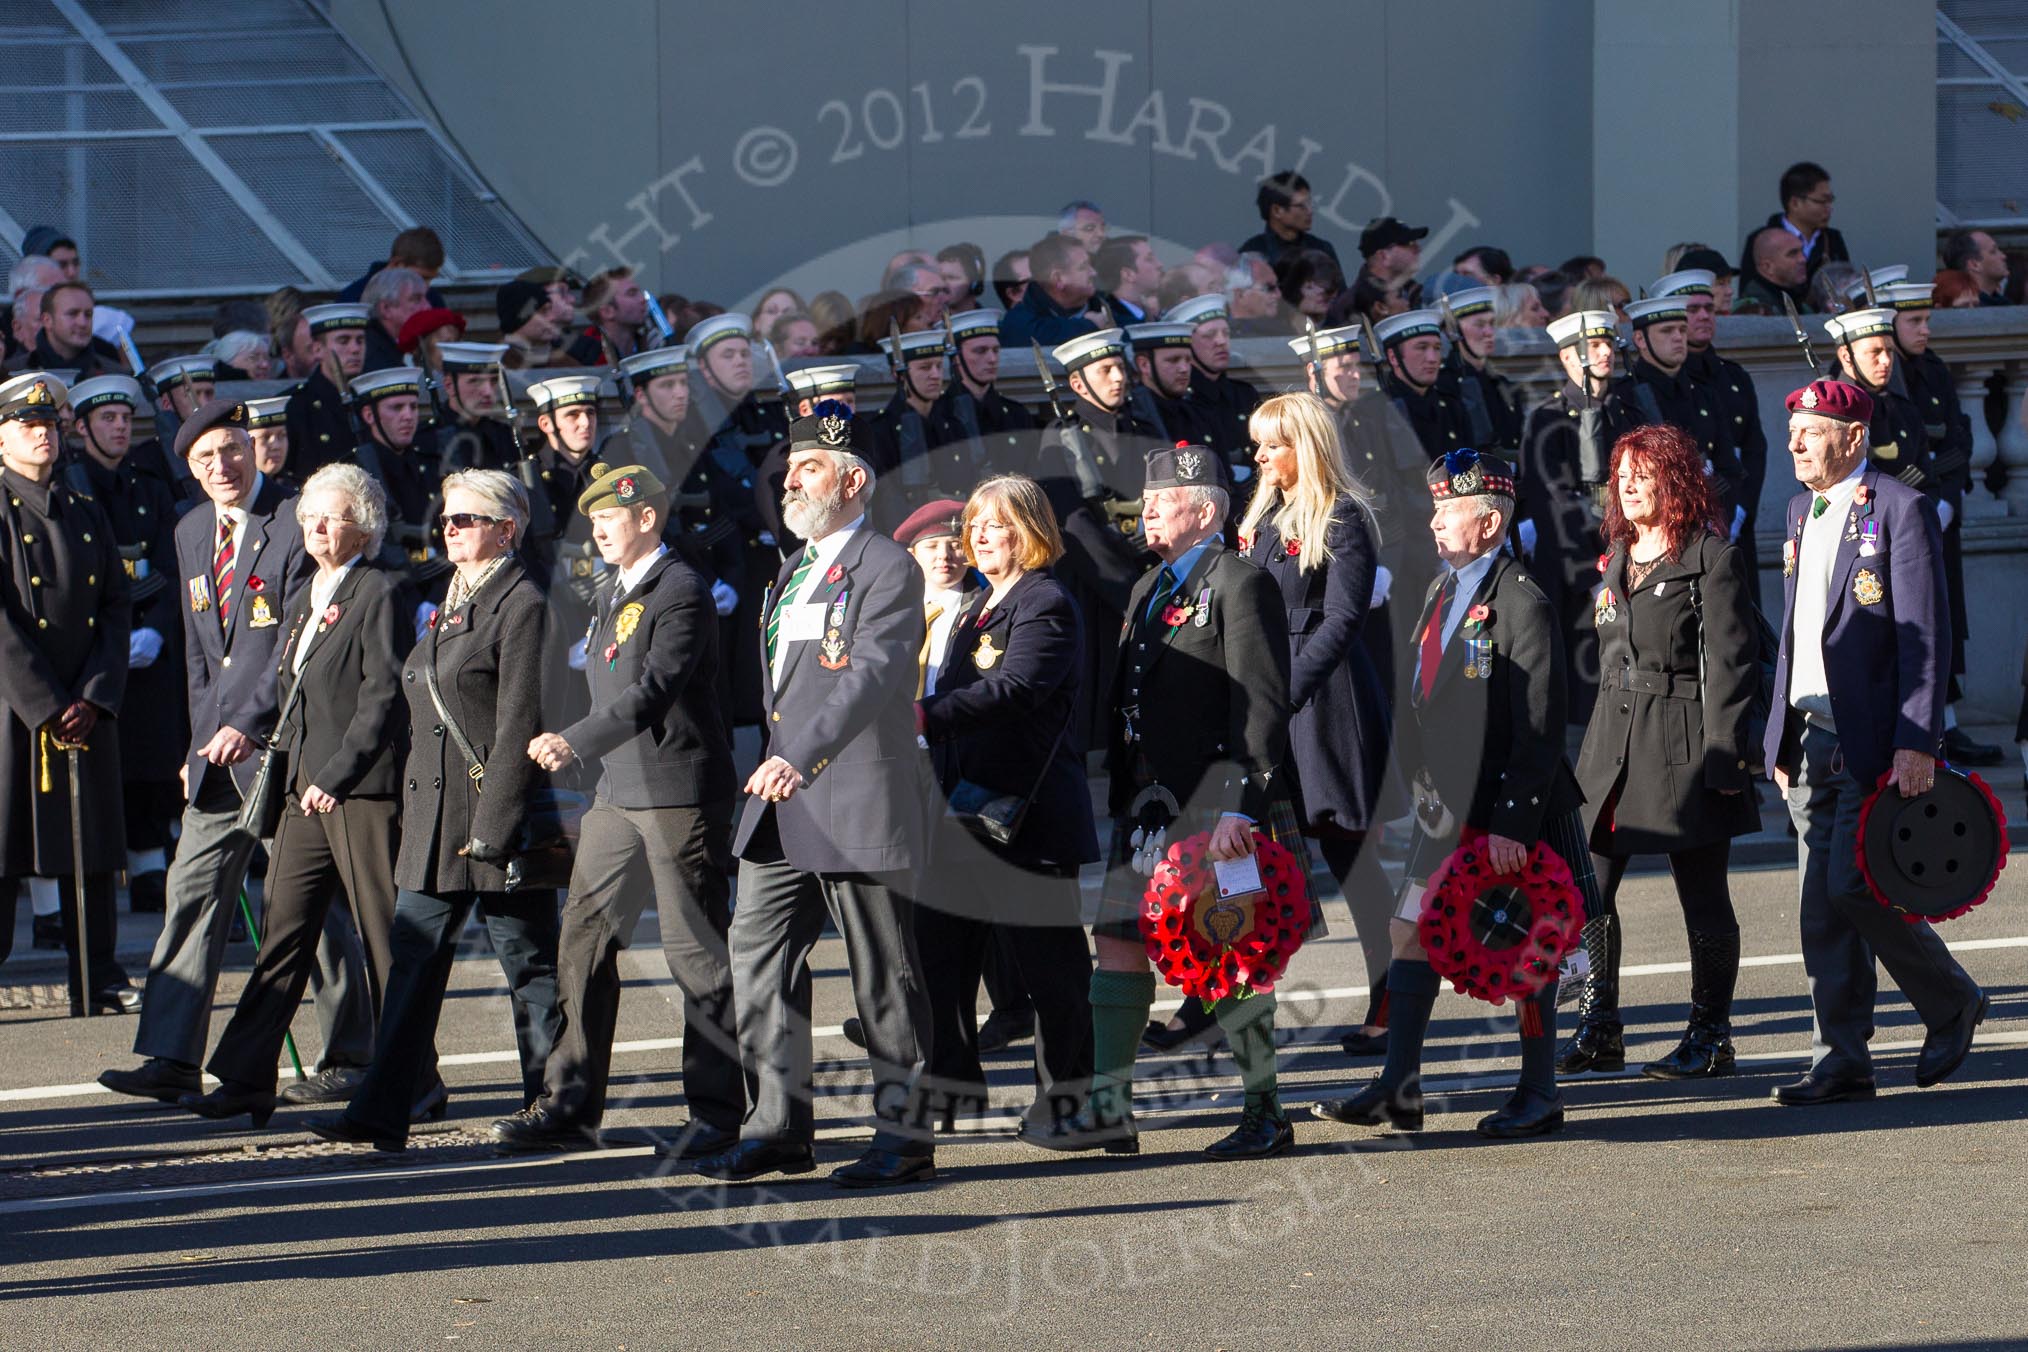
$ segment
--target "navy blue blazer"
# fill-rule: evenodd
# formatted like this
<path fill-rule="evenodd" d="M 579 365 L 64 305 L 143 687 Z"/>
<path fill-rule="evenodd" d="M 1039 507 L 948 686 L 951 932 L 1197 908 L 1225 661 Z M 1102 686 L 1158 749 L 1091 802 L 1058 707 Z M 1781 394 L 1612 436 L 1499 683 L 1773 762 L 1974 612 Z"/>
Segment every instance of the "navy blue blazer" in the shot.
<path fill-rule="evenodd" d="M 1046 571 L 1023 575 L 993 609 L 986 610 L 987 591 L 980 589 L 954 626 L 938 672 L 936 690 L 922 701 L 922 718 L 940 784 L 947 793 L 961 778 L 1003 793 L 1033 796 L 1021 828 L 1005 852 L 1024 862 L 1075 865 L 1100 858 L 1081 741 L 1073 724 L 1083 696 L 1083 620 L 1069 592 Z"/>
<path fill-rule="evenodd" d="M 1869 791 L 1891 767 L 1894 750 L 1907 748 L 1935 756 L 1939 752 L 1951 642 L 1939 527 L 1932 500 L 1894 478 L 1869 468 L 1860 479 L 1866 501 L 1851 503 L 1832 569 L 1822 644 L 1833 714 L 1847 769 Z M 1795 770 L 1803 719 L 1789 704 L 1796 564 L 1813 494 L 1805 490 L 1790 499 L 1786 519 L 1782 635 L 1764 747 L 1767 766 Z"/>

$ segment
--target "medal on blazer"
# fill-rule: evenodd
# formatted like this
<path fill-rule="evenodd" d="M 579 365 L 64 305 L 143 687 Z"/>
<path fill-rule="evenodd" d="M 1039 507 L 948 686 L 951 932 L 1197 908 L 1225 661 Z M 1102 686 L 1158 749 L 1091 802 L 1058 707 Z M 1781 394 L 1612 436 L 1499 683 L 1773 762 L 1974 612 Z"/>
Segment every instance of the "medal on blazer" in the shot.
<path fill-rule="evenodd" d="M 847 601 L 850 591 L 841 591 L 834 599 L 831 606 L 828 619 L 828 627 L 835 629 L 842 628 L 845 620 Z"/>
<path fill-rule="evenodd" d="M 1871 570 L 1862 568 L 1856 573 L 1853 584 L 1853 597 L 1859 604 L 1868 606 L 1878 604 L 1884 597 L 1884 588 L 1878 576 Z"/>
<path fill-rule="evenodd" d="M 264 595 L 256 594 L 251 599 L 248 610 L 248 628 L 255 629 L 270 627 L 278 624 L 278 618 Z"/>
<path fill-rule="evenodd" d="M 1617 621 L 1618 611 L 1616 598 L 1611 588 L 1602 588 L 1595 599 L 1594 614 L 1595 628 Z"/>
<path fill-rule="evenodd" d="M 983 634 L 972 656 L 976 669 L 983 671 L 989 670 L 996 666 L 1002 654 L 1001 650 L 995 649 L 991 634 Z"/>
<path fill-rule="evenodd" d="M 830 609 L 826 634 L 820 645 L 819 665 L 825 669 L 838 670 L 845 668 L 849 663 L 849 657 L 841 636 L 849 591 L 841 591 L 834 600 Z"/>
<path fill-rule="evenodd" d="M 211 606 L 209 578 L 201 574 L 189 578 L 188 585 L 190 606 L 193 613 L 202 613 L 208 611 Z"/>
<path fill-rule="evenodd" d="M 1465 638 L 1466 650 L 1463 672 L 1465 679 L 1489 679 L 1494 641 L 1482 638 Z"/>
<path fill-rule="evenodd" d="M 1793 537 L 1785 541 L 1783 549 L 1782 562 L 1783 573 L 1785 577 L 1793 576 L 1796 568 L 1798 543 Z"/>
<path fill-rule="evenodd" d="M 1859 556 L 1866 557 L 1877 555 L 1880 532 L 1880 522 L 1870 518 L 1861 524 Z"/>
<path fill-rule="evenodd" d="M 1193 623 L 1198 628 L 1208 627 L 1210 616 L 1212 589 L 1208 586 L 1202 589 L 1194 606 Z"/>

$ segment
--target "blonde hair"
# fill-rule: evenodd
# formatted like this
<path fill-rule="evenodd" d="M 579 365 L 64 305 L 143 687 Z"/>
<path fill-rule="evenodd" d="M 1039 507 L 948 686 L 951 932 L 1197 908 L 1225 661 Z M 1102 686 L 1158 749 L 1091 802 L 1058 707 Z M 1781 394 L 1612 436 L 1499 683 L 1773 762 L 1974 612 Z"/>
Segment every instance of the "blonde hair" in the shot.
<path fill-rule="evenodd" d="M 1320 567 L 1332 557 L 1326 540 L 1330 522 L 1342 499 L 1350 498 L 1371 519 L 1372 491 L 1355 477 L 1346 461 L 1337 422 L 1323 401 L 1306 391 L 1276 395 L 1259 404 L 1249 418 L 1249 438 L 1257 444 L 1269 442 L 1286 443 L 1295 451 L 1299 475 L 1297 484 L 1290 494 L 1263 484 L 1255 492 L 1239 528 L 1239 536 L 1250 541 L 1264 519 L 1269 521 L 1285 541 L 1298 541 L 1300 566 L 1304 571 Z"/>
<path fill-rule="evenodd" d="M 971 528 L 976 518 L 989 509 L 996 511 L 1013 532 L 1017 541 L 1019 562 L 1025 571 L 1036 571 L 1050 566 L 1064 556 L 1065 550 L 1054 512 L 1037 481 L 1020 474 L 997 475 L 982 482 L 971 494 L 962 513 L 963 545 L 967 561 L 977 567 L 971 544 Z"/>

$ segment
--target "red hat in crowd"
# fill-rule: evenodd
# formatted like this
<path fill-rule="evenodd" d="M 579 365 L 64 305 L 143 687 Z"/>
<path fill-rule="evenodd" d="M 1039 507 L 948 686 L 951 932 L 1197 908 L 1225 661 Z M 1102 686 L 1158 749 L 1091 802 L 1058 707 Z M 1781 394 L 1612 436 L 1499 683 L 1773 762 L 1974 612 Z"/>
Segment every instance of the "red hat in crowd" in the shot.
<path fill-rule="evenodd" d="M 1785 399 L 1788 412 L 1806 412 L 1846 422 L 1870 423 L 1873 412 L 1873 399 L 1866 391 L 1841 380 L 1819 379 L 1792 393 Z"/>
<path fill-rule="evenodd" d="M 423 336 L 446 326 L 454 326 L 461 337 L 469 323 L 463 315 L 447 308 L 429 307 L 418 311 L 404 323 L 398 336 L 398 349 L 404 353 L 413 353 Z"/>
<path fill-rule="evenodd" d="M 961 535 L 963 530 L 962 519 L 966 503 L 955 499 L 942 499 L 926 503 L 908 516 L 894 532 L 896 542 L 906 547 L 926 538 L 942 535 Z"/>

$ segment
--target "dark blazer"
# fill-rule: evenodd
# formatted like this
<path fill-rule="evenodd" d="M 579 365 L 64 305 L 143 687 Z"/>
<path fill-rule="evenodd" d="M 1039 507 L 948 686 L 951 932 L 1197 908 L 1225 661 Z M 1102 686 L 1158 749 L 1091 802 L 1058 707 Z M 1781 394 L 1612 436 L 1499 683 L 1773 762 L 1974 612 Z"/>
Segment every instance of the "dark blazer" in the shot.
<path fill-rule="evenodd" d="M 1318 569 L 1304 570 L 1270 520 L 1262 520 L 1247 555 L 1276 582 L 1287 616 L 1291 663 L 1289 747 L 1299 787 L 1302 820 L 1306 826 L 1361 832 L 1371 826 L 1374 806 L 1384 782 L 1390 717 L 1387 697 L 1361 639 L 1373 587 L 1378 550 L 1364 512 L 1349 499 L 1339 503 L 1325 536 L 1332 556 Z"/>
<path fill-rule="evenodd" d="M 1891 767 L 1893 751 L 1905 748 L 1936 756 L 1940 747 L 1950 633 L 1941 559 L 1942 547 L 1934 505 L 1915 490 L 1870 468 L 1860 477 L 1869 500 L 1852 503 L 1832 567 L 1823 644 L 1833 715 L 1846 765 L 1859 784 L 1870 790 Z M 1797 768 L 1803 717 L 1789 705 L 1796 571 L 1786 563 L 1781 641 L 1764 747 L 1768 767 Z M 1812 496 L 1807 490 L 1789 499 L 1785 535 L 1798 554 Z M 1860 557 L 1867 522 L 1879 524 L 1873 555 Z M 1861 601 L 1862 571 L 1868 574 L 1867 594 L 1878 585 L 1878 600 Z"/>
<path fill-rule="evenodd" d="M 298 682 L 303 691 L 276 734 L 276 744 L 289 758 L 289 782 L 293 796 L 313 785 L 341 800 L 357 797 L 393 797 L 398 791 L 409 742 L 409 710 L 402 694 L 403 659 L 414 645 L 414 602 L 397 575 L 363 557 L 344 575 L 323 612 L 311 614 L 311 586 L 306 581 L 291 603 L 287 633 L 277 665 L 279 706 L 287 706 Z M 307 643 L 309 651 L 299 674 L 293 671 L 296 653 Z"/>
<path fill-rule="evenodd" d="M 623 808 L 690 806 L 731 798 L 735 789 L 731 749 L 718 697 L 718 621 L 706 579 L 673 550 L 654 563 L 637 586 L 623 596 L 613 594 L 618 580 L 603 588 L 587 636 L 586 676 L 590 691 L 590 712 L 561 734 L 584 762 L 602 762 L 597 798 Z"/>
<path fill-rule="evenodd" d="M 1662 561 L 1637 589 L 1625 586 L 1627 549 L 1617 545 L 1610 556 L 1594 612 L 1603 675 L 1576 771 L 1586 802 L 1587 829 L 1595 852 L 1614 857 L 1683 850 L 1759 830 L 1759 814 L 1751 789 L 1749 720 L 1761 680 L 1749 579 L 1741 550 L 1720 536 L 1705 534 L 1684 548 L 1682 559 Z M 1693 587 L 1702 608 L 1692 606 Z"/>
<path fill-rule="evenodd" d="M 903 547 L 863 525 L 846 540 L 834 563 L 803 590 L 804 603 L 826 606 L 826 629 L 838 632 L 835 658 L 815 639 L 790 644 L 779 688 L 769 676 L 764 628 L 798 560 L 785 561 L 762 611 L 760 645 L 768 756 L 779 756 L 800 770 L 806 785 L 779 805 L 748 797 L 733 844 L 740 854 L 767 813 L 773 810 L 784 858 L 795 869 L 813 873 L 908 872 L 925 863 L 931 787 L 924 757 L 916 743 L 913 703 L 925 633 L 923 576 Z M 842 605 L 841 623 L 829 623 Z"/>
<path fill-rule="evenodd" d="M 434 894 L 465 890 L 500 891 L 506 887 L 504 867 L 469 860 L 458 852 L 474 839 L 503 851 L 516 845 L 537 778 L 526 748 L 540 728 L 542 663 L 548 618 L 544 597 L 518 559 L 512 558 L 458 609 L 441 612 L 431 632 L 414 645 L 401 674 L 413 733 L 403 784 L 403 837 L 395 877 L 400 888 Z M 446 707 L 486 767 L 482 792 L 475 792 L 464 757 L 434 708 L 423 671 L 434 660 Z"/>
<path fill-rule="evenodd" d="M 220 519 L 216 505 L 206 504 L 187 513 L 176 527 L 180 607 L 183 615 L 191 739 L 186 756 L 190 794 L 196 795 L 209 764 L 197 753 L 225 725 L 256 739 L 269 736 L 278 713 L 275 654 L 287 632 L 283 622 L 313 566 L 304 549 L 293 497 L 272 480 L 262 479 L 247 509 L 248 518 L 237 545 L 228 625 L 220 626 L 211 579 Z M 249 758 L 230 769 L 242 793 L 250 786 L 258 758 Z M 192 587 L 200 587 L 204 605 L 200 610 Z"/>
<path fill-rule="evenodd" d="M 357 437 L 341 390 L 327 378 L 319 366 L 291 394 L 285 412 L 289 449 L 284 468 L 287 477 L 304 483 L 315 470 L 327 464 L 347 459 Z"/>
<path fill-rule="evenodd" d="M 1541 837 L 1545 816 L 1576 809 L 1583 800 L 1563 752 L 1567 703 L 1564 646 L 1548 599 L 1519 563 L 1502 552 L 1481 581 L 1470 602 L 1487 613 L 1476 629 L 1463 620 L 1444 650 L 1430 696 L 1424 700 L 1411 656 L 1403 667 L 1412 716 L 1398 721 L 1399 763 L 1410 782 L 1426 776 L 1447 808 L 1467 825 L 1529 844 Z M 1488 676 L 1463 673 L 1471 639 L 1491 641 Z M 1442 580 L 1432 584 L 1409 640 L 1413 646 L 1428 624 Z"/>
<path fill-rule="evenodd" d="M 1083 623 L 1069 592 L 1046 572 L 1031 572 L 1017 581 L 998 605 L 986 610 L 987 593 L 981 589 L 954 626 L 938 672 L 936 690 L 922 701 L 924 731 L 931 744 L 939 783 L 947 794 L 962 779 L 1003 793 L 1033 795 L 1021 828 L 1005 852 L 1023 862 L 1082 864 L 1100 858 L 1081 744 L 1073 727 L 1081 700 Z"/>
<path fill-rule="evenodd" d="M 1200 605 L 1208 588 L 1209 619 L 1200 626 L 1194 617 L 1175 627 L 1143 618 L 1161 571 L 1159 564 L 1137 583 L 1126 608 L 1110 702 L 1113 718 L 1107 754 L 1111 813 L 1117 818 L 1127 811 L 1143 780 L 1140 765 L 1188 811 L 1241 813 L 1265 824 L 1271 800 L 1286 794 L 1281 775 L 1288 759 L 1290 647 L 1285 610 L 1272 578 L 1213 537 L 1176 592 L 1178 602 Z M 1128 740 L 1128 717 L 1142 740 Z M 1120 713 L 1138 708 L 1138 718 Z"/>

